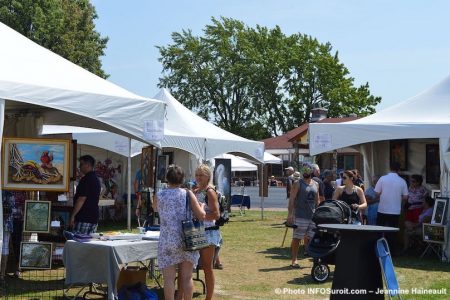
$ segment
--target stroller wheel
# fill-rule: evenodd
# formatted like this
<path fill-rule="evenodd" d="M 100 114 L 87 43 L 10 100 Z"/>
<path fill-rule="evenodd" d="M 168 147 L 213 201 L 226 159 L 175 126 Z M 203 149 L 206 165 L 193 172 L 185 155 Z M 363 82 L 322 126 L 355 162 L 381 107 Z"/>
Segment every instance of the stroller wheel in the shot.
<path fill-rule="evenodd" d="M 320 263 L 318 264 L 314 264 L 311 270 L 311 275 L 314 281 L 321 283 L 326 281 L 328 278 L 330 274 L 330 270 L 327 264 L 324 264 Z"/>

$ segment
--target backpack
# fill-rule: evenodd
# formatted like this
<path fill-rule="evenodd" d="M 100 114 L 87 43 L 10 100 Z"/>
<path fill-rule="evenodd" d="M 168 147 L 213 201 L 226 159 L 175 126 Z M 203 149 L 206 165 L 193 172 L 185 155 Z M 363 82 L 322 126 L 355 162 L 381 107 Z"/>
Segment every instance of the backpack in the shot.
<path fill-rule="evenodd" d="M 214 190 L 216 193 L 219 204 L 219 212 L 220 214 L 219 219 L 216 220 L 215 223 L 218 226 L 222 226 L 228 222 L 229 221 L 228 204 L 225 195 L 224 195 L 220 192 L 218 192 L 214 187 Z M 206 204 L 208 204 L 207 195 L 205 195 L 205 200 Z M 212 187 L 208 187 L 206 191 L 207 191 Z"/>

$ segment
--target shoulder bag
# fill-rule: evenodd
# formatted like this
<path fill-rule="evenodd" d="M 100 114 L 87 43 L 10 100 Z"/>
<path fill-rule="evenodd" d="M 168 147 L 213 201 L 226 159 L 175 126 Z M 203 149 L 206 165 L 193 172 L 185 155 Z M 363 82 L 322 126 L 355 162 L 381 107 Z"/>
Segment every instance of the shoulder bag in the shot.
<path fill-rule="evenodd" d="M 186 251 L 194 251 L 202 249 L 208 247 L 209 245 L 206 238 L 203 222 L 192 218 L 192 211 L 191 209 L 189 192 L 186 190 L 186 219 L 181 222 L 183 234 L 184 245 L 183 249 Z"/>

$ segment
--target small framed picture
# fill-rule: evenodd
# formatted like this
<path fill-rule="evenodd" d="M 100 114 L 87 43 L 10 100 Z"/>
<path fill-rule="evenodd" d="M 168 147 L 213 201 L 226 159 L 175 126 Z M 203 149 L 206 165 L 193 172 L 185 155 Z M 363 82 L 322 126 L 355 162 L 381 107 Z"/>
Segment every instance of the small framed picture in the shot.
<path fill-rule="evenodd" d="M 440 190 L 432 190 L 431 192 L 431 196 L 433 199 L 437 199 L 435 198 L 440 197 Z"/>
<path fill-rule="evenodd" d="M 51 213 L 50 215 L 51 207 L 51 201 L 42 201 L 26 200 L 25 203 L 24 228 L 23 232 L 48 233 L 50 231 Z"/>
<path fill-rule="evenodd" d="M 21 242 L 20 254 L 19 267 L 22 269 L 51 269 L 52 253 L 52 243 L 40 242 Z"/>
<path fill-rule="evenodd" d="M 447 238 L 447 226 L 443 225 L 440 225 L 423 223 L 423 240 L 429 243 L 446 244 Z"/>
<path fill-rule="evenodd" d="M 449 198 L 439 197 L 437 197 L 435 201 L 432 218 L 431 223 L 432 224 L 444 224 L 446 215 Z"/>

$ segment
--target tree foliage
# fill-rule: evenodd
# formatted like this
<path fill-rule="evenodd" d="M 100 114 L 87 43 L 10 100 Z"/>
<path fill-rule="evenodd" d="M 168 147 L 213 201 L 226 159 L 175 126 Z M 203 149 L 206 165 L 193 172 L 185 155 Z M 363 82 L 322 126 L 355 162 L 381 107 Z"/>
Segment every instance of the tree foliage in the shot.
<path fill-rule="evenodd" d="M 374 106 L 382 100 L 370 94 L 368 82 L 356 88 L 348 70 L 339 60 L 337 51 L 334 53 L 330 43 L 323 44 L 313 37 L 302 34 L 285 35 L 278 26 L 272 29 L 261 26 L 249 27 L 242 22 L 230 18 L 212 19 L 212 24 L 205 27 L 203 36 L 196 36 L 189 30 L 172 33 L 173 44 L 159 47 L 160 58 L 163 68 L 163 75 L 158 86 L 168 88 L 185 105 L 195 111 L 201 116 L 227 130 L 248 138 L 259 139 L 286 132 L 310 120 L 311 109 L 318 106 L 327 108 L 329 117 L 343 116 L 353 113 L 363 116 L 375 112 Z"/>
<path fill-rule="evenodd" d="M 108 76 L 102 69 L 100 58 L 104 53 L 108 39 L 101 36 L 95 29 L 95 25 L 93 21 L 97 16 L 95 9 L 88 0 L 0 0 L 0 22 L 4 23 L 42 46 L 58 54 L 91 72 L 105 78 Z"/>

